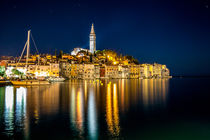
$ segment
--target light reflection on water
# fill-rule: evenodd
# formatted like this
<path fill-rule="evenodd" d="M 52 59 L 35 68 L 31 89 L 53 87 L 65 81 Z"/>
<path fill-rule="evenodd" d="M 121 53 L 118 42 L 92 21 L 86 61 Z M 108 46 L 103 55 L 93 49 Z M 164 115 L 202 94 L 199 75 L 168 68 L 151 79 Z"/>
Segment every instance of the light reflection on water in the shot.
<path fill-rule="evenodd" d="M 155 105 L 163 105 L 167 102 L 166 101 L 168 90 L 168 80 L 166 79 L 149 79 L 151 80 L 146 79 L 142 81 L 142 96 L 143 104 L 145 107 L 146 108 L 151 107 Z"/>
<path fill-rule="evenodd" d="M 7 86 L 6 88 L 5 103 L 4 118 L 5 129 L 8 135 L 12 135 L 14 128 L 14 88 L 10 86 Z"/>
<path fill-rule="evenodd" d="M 67 133 L 61 129 L 68 129 L 69 133 L 67 137 L 98 139 L 101 133 L 107 133 L 107 137 L 118 137 L 122 135 L 121 119 L 128 113 L 131 108 L 138 108 L 143 107 L 144 110 L 148 110 L 157 106 L 163 109 L 167 102 L 168 86 L 168 79 L 132 80 L 121 79 L 123 80 L 94 80 L 96 81 L 88 80 L 72 80 L 62 83 L 54 83 L 48 86 L 20 87 L 7 86 L 0 89 L 0 110 L 1 136 L 4 135 L 15 137 L 17 133 L 22 136 L 21 138 L 29 139 L 33 133 L 37 134 L 41 133 L 38 128 L 43 126 L 44 123 L 54 123 L 58 126 L 62 123 L 66 123 L 62 127 L 58 127 L 58 133 Z M 59 116 L 64 116 L 60 118 L 64 121 L 62 122 L 58 119 L 56 121 L 52 119 Z M 56 135 L 55 133 L 50 135 Z"/>
<path fill-rule="evenodd" d="M 93 139 L 97 139 L 97 120 L 96 103 L 93 88 L 91 88 L 90 91 L 88 101 L 88 132 L 90 139 L 95 140 Z"/>
<path fill-rule="evenodd" d="M 108 127 L 109 132 L 111 135 L 112 136 L 119 136 L 120 131 L 119 120 L 119 113 L 118 104 L 117 89 L 116 84 L 111 84 L 111 82 L 109 82 L 107 86 L 107 90 L 106 103 L 106 119 Z M 111 92 L 111 87 L 113 90 L 113 92 Z M 113 85 L 113 87 L 110 86 Z"/>

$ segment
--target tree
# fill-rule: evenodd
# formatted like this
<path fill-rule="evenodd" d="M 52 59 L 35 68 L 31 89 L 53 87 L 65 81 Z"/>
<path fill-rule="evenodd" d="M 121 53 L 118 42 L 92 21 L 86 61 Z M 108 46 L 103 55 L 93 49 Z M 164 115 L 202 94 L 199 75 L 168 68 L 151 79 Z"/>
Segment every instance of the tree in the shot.
<path fill-rule="evenodd" d="M 126 55 L 125 58 L 131 61 L 134 59 L 133 56 Z"/>
<path fill-rule="evenodd" d="M 62 58 L 63 52 L 64 51 L 60 50 L 59 55 L 59 56 L 57 57 Z"/>
<path fill-rule="evenodd" d="M 16 69 L 12 69 L 12 73 L 15 75 L 22 76 L 23 74 L 23 73 Z"/>
<path fill-rule="evenodd" d="M 103 51 L 98 50 L 95 52 L 97 56 L 100 55 L 102 56 L 103 55 Z"/>
<path fill-rule="evenodd" d="M 5 67 L 4 66 L 0 66 L 0 76 L 2 76 L 2 78 L 5 74 Z"/>
<path fill-rule="evenodd" d="M 133 63 L 138 64 L 139 64 L 139 63 L 138 59 L 133 59 Z"/>
<path fill-rule="evenodd" d="M 90 61 L 92 64 L 93 57 L 91 53 L 90 57 Z"/>

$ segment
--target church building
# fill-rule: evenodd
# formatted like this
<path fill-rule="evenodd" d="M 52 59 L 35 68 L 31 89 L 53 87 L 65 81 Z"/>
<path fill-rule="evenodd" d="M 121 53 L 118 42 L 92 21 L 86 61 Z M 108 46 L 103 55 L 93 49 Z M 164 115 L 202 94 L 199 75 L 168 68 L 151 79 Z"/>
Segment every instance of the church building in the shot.
<path fill-rule="evenodd" d="M 77 52 L 83 51 L 87 51 L 93 54 L 94 54 L 94 53 L 96 50 L 96 35 L 94 30 L 94 26 L 92 23 L 91 30 L 89 37 L 90 41 L 89 39 L 89 50 L 82 48 L 74 48 L 74 49 L 71 53 L 71 55 L 76 55 L 79 53 Z"/>
<path fill-rule="evenodd" d="M 90 35 L 89 38 L 90 36 L 90 47 L 89 45 L 90 49 L 89 51 L 93 54 L 96 50 L 96 35 L 94 29 L 94 25 L 92 24 Z"/>

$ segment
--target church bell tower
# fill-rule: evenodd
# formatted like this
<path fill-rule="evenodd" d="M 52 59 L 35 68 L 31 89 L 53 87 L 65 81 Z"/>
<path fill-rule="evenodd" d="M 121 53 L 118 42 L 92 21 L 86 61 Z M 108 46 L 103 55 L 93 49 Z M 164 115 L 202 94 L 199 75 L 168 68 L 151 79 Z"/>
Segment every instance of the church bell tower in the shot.
<path fill-rule="evenodd" d="M 89 51 L 93 54 L 96 50 L 96 35 L 94 29 L 94 25 L 92 24 L 90 35 L 90 47 L 89 45 L 90 49 Z"/>

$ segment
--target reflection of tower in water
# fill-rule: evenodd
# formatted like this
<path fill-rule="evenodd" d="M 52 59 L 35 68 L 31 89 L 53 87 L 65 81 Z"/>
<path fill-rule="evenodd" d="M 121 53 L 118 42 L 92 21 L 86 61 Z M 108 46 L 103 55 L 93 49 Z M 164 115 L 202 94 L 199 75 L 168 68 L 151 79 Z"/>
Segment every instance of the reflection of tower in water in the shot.
<path fill-rule="evenodd" d="M 87 110 L 88 116 L 88 132 L 91 140 L 97 139 L 97 116 L 96 112 L 97 113 L 96 111 L 97 107 L 96 109 L 96 104 L 94 92 L 93 90 L 95 89 L 92 87 L 90 87 L 88 99 L 88 112 Z"/>
<path fill-rule="evenodd" d="M 75 81 L 71 80 L 70 87 L 69 98 L 70 96 L 70 125 L 73 132 L 72 134 L 79 139 L 83 139 L 85 134 L 85 130 L 87 130 L 88 138 L 93 140 L 98 138 L 98 137 L 97 128 L 98 130 L 97 121 L 97 112 L 96 95 L 95 91 L 97 87 L 96 85 L 97 83 L 90 80 L 85 80 L 78 84 L 79 81 Z M 84 118 L 87 118 L 87 123 L 85 123 L 86 119 Z"/>

